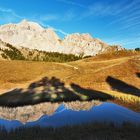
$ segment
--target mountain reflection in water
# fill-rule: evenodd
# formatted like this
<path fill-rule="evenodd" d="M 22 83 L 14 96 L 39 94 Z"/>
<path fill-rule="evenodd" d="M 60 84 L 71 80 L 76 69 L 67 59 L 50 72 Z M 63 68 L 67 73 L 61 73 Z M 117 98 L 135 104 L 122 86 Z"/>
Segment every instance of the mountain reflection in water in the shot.
<path fill-rule="evenodd" d="M 140 114 L 132 111 L 128 109 L 112 103 L 105 102 L 97 106 L 94 106 L 90 108 L 87 110 L 72 110 L 72 107 L 68 108 L 68 106 L 64 104 L 61 104 L 55 111 L 52 115 L 43 115 L 36 121 L 28 122 L 24 124 L 21 123 L 17 121 L 11 121 L 0 119 L 0 125 L 2 125 L 8 129 L 13 128 L 15 128 L 21 126 L 28 127 L 32 126 L 49 127 L 58 127 L 70 125 L 74 125 L 86 123 L 95 122 L 113 122 L 117 124 L 120 124 L 124 122 L 140 123 Z"/>

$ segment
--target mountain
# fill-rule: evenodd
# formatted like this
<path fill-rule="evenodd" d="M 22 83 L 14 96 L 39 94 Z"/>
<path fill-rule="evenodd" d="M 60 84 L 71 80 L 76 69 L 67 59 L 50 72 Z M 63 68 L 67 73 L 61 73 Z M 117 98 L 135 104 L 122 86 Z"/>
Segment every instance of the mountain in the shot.
<path fill-rule="evenodd" d="M 119 46 L 111 46 L 105 43 L 98 39 L 92 38 L 88 33 L 82 34 L 77 33 L 66 35 L 62 41 L 55 32 L 50 28 L 44 28 L 37 23 L 24 20 L 19 23 L 15 24 L 9 23 L 11 24 L 1 25 L 0 28 L 0 38 L 3 42 L 8 43 L 18 48 L 24 47 L 24 48 L 41 50 L 42 51 L 52 52 L 56 52 L 68 54 L 71 54 L 89 56 L 89 55 L 93 56 L 100 53 L 111 51 L 117 51 L 123 49 Z M 0 43 L 0 47 L 3 46 L 5 45 L 1 45 L 1 41 Z"/>

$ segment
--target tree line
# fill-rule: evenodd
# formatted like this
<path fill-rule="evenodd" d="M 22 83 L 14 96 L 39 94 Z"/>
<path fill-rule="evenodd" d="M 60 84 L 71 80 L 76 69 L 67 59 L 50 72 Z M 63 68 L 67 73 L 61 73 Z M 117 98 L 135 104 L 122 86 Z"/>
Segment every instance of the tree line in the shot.
<path fill-rule="evenodd" d="M 54 62 L 67 62 L 79 60 L 83 58 L 85 58 L 83 53 L 82 53 L 78 55 L 71 54 L 67 54 L 55 52 L 50 52 L 35 50 L 24 49 L 24 51 L 21 50 L 23 49 L 18 49 L 11 45 L 11 44 L 8 43 L 6 44 L 7 48 L 5 49 L 0 49 L 1 53 L 2 52 L 1 56 L 5 59 L 14 60 L 22 60 L 33 61 L 37 61 Z M 88 57 L 90 57 L 89 55 Z"/>

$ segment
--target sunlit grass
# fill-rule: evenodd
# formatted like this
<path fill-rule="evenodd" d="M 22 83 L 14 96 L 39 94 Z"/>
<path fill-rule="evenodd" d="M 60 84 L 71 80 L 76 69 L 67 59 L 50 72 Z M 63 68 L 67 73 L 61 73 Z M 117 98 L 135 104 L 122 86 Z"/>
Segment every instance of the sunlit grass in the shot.
<path fill-rule="evenodd" d="M 120 92 L 115 91 L 111 91 L 103 90 L 105 92 L 110 95 L 116 99 L 126 103 L 137 104 L 139 104 L 140 106 L 140 97 L 133 95 L 132 96 L 133 92 L 132 94 L 127 94 Z"/>
<path fill-rule="evenodd" d="M 104 54 L 89 58 L 73 62 L 67 63 L 42 62 L 20 61 L 0 61 L 0 90 L 7 90 L 15 88 L 21 88 L 26 89 L 31 83 L 41 79 L 41 78 L 46 77 L 50 78 L 54 76 L 64 82 L 66 86 L 70 87 L 70 83 L 74 83 L 85 89 L 89 89 L 93 90 L 102 91 L 107 94 L 112 96 L 115 99 L 127 104 L 140 104 L 140 97 L 133 95 L 120 92 L 114 91 L 107 82 L 106 80 L 108 76 L 112 76 L 129 84 L 139 89 L 140 85 L 140 80 L 136 74 L 139 72 L 140 60 L 136 58 L 140 53 L 136 52 L 126 52 L 122 51 L 124 52 L 119 52 L 115 54 L 111 53 L 112 54 Z M 57 99 L 62 100 L 67 100 L 65 94 L 57 95 L 55 91 L 54 92 L 54 87 L 50 87 L 50 93 L 44 97 L 53 101 Z M 41 87 L 39 88 L 35 88 L 35 92 L 36 94 L 32 96 L 34 100 L 38 100 L 41 96 L 43 88 Z M 76 92 L 72 93 L 80 99 L 80 100 L 84 101 L 89 99 L 88 92 L 85 96 L 84 92 L 83 94 Z M 63 92 L 61 88 L 57 88 L 58 92 Z M 76 100 L 73 95 L 69 100 Z"/>

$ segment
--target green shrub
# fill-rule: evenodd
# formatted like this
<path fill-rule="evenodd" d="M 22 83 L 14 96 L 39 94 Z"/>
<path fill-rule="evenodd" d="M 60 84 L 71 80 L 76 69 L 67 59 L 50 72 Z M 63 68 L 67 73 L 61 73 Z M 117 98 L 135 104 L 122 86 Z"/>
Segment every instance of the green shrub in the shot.
<path fill-rule="evenodd" d="M 35 61 L 40 61 L 55 62 L 64 62 L 75 61 L 81 59 L 81 57 L 80 56 L 76 56 L 72 54 L 66 54 L 55 52 L 50 52 L 40 51 L 36 51 L 38 52 L 37 55 L 32 59 Z"/>
<path fill-rule="evenodd" d="M 8 49 L 2 49 L 2 53 L 3 51 L 2 56 L 4 59 L 8 59 L 8 58 L 12 60 L 25 60 L 25 58 L 21 52 L 16 48 L 12 46 L 12 45 L 7 43 L 6 46 L 7 44 Z"/>
<path fill-rule="evenodd" d="M 4 52 L 2 53 L 2 57 L 5 59 L 16 60 L 21 60 L 38 61 L 55 62 L 66 62 L 75 61 L 81 59 L 83 59 L 84 54 L 83 53 L 78 56 L 77 56 L 73 54 L 67 54 L 55 52 L 50 52 L 35 50 L 24 49 L 24 51 L 22 49 L 24 48 L 21 49 L 21 51 L 14 47 L 10 44 L 6 43 L 7 49 L 1 49 L 0 51 Z M 24 56 L 22 52 L 22 50 L 27 55 Z"/>
<path fill-rule="evenodd" d="M 140 51 L 140 48 L 135 48 L 135 51 Z"/>

